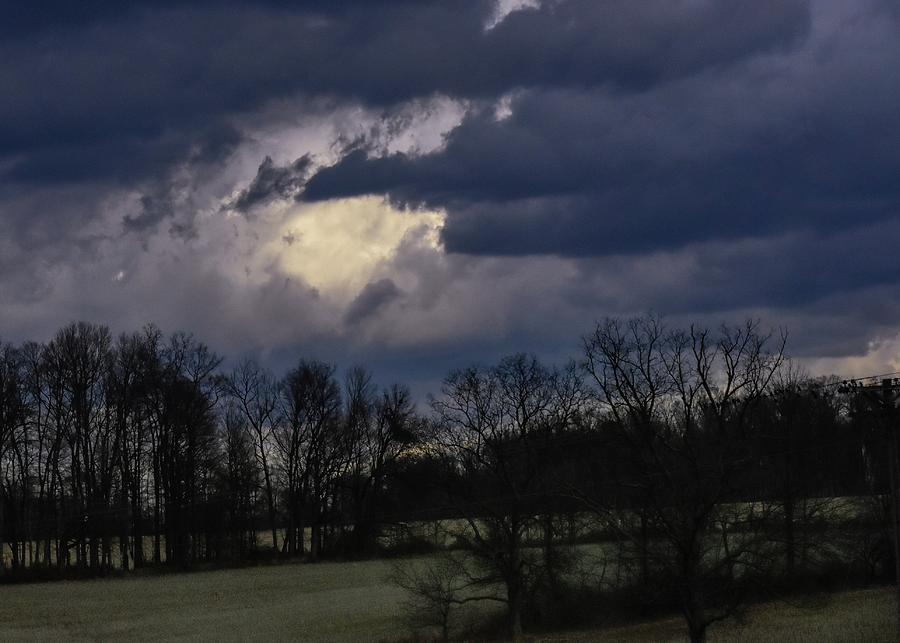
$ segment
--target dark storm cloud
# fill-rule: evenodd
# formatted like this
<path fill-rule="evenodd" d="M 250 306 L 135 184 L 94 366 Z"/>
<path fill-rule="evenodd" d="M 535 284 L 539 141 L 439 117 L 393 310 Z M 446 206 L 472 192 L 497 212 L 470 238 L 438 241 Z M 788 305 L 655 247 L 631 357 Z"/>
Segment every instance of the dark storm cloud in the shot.
<path fill-rule="evenodd" d="M 448 210 L 443 239 L 449 251 L 489 255 L 550 254 L 589 256 L 653 251 L 703 241 L 766 236 L 810 228 L 824 232 L 888 220 L 900 214 L 900 184 L 895 180 L 900 154 L 900 50 L 898 25 L 883 23 L 873 33 L 835 34 L 810 55 L 753 60 L 726 70 L 714 69 L 625 97 L 605 89 L 528 89 L 512 102 L 512 115 L 499 121 L 488 109 L 475 112 L 449 136 L 446 146 L 435 154 L 372 157 L 358 150 L 310 178 L 303 197 L 312 200 L 369 193 L 385 194 L 399 204 Z"/>
<path fill-rule="evenodd" d="M 687 315 L 691 313 L 720 314 L 743 308 L 771 307 L 784 309 L 810 307 L 841 294 L 900 283 L 900 265 L 895 259 L 892 249 L 900 235 L 900 219 L 827 234 L 811 231 L 776 237 L 700 244 L 677 251 L 640 256 L 620 256 L 584 261 L 582 276 L 564 294 L 575 305 L 584 299 L 594 284 L 591 272 L 626 284 L 627 292 L 616 292 L 617 305 L 627 309 L 640 310 L 644 301 L 653 301 L 655 307 L 673 314 Z"/>
<path fill-rule="evenodd" d="M 304 155 L 289 165 L 283 166 L 276 166 L 272 158 L 267 156 L 260 165 L 256 175 L 247 188 L 241 192 L 232 204 L 233 208 L 245 214 L 249 212 L 253 207 L 269 202 L 275 199 L 287 199 L 297 194 L 302 186 L 312 163 L 310 155 Z"/>
<path fill-rule="evenodd" d="M 0 11 L 0 239 L 0 287 L 9 326 L 29 330 L 39 318 L 49 329 L 93 309 L 137 327 L 152 315 L 169 328 L 193 329 L 227 353 L 244 349 L 323 350 L 322 359 L 371 359 L 412 378 L 433 377 L 445 364 L 492 358 L 502 351 L 543 348 L 556 354 L 577 350 L 577 337 L 598 316 L 656 309 L 684 319 L 699 316 L 713 323 L 749 312 L 787 321 L 807 355 L 860 352 L 872 337 L 890 334 L 900 321 L 897 265 L 892 260 L 900 213 L 900 29 L 897 2 L 820 0 L 551 0 L 511 14 L 490 29 L 494 0 L 118 0 L 4 2 Z M 400 250 L 382 266 L 391 277 L 370 282 L 350 303 L 334 301 L 277 269 L 260 281 L 248 266 L 268 238 L 297 251 L 302 232 L 269 230 L 266 216 L 231 217 L 224 209 L 252 213 L 274 200 L 320 200 L 368 194 L 385 195 L 397 206 L 444 209 L 443 253 L 426 244 Z M 304 127 L 325 113 L 355 114 L 361 106 L 380 133 L 353 145 L 334 140 L 335 166 L 314 168 L 306 149 L 271 148 L 288 114 Z M 387 154 L 416 107 L 444 97 L 466 106 L 467 116 L 434 153 Z M 499 100 L 508 100 L 511 114 L 498 119 Z M 395 336 L 423 328 L 422 340 Z M 358 331 L 351 342 L 341 324 Z"/>
<path fill-rule="evenodd" d="M 19 8 L 19 21 L 36 32 L 30 38 L 8 39 L 0 47 L 0 81 L 8 97 L 0 106 L 0 156 L 13 160 L 6 179 L 81 180 L 91 175 L 119 177 L 140 162 L 148 173 L 194 144 L 195 133 L 235 112 L 252 109 L 272 98 L 297 93 L 340 97 L 386 106 L 414 97 L 440 93 L 466 97 L 493 97 L 516 87 L 613 85 L 638 88 L 797 42 L 809 26 L 807 5 L 799 0 L 712 3 L 549 1 L 541 9 L 516 12 L 488 32 L 483 28 L 495 5 L 488 1 L 466 0 L 458 2 L 428 2 L 330 3 L 170 2 L 151 4 L 88 3 L 82 12 L 56 5 L 41 14 Z"/>
<path fill-rule="evenodd" d="M 27 39 L 42 33 L 61 29 L 84 28 L 100 22 L 120 20 L 141 11 L 203 6 L 225 10 L 247 6 L 275 9 L 285 8 L 310 10 L 327 14 L 340 14 L 367 5 L 401 5 L 425 1 L 421 0 L 196 0 L 82 0 L 78 3 L 67 0 L 37 0 L 33 2 L 6 2 L 0 10 L 0 35 L 9 38 Z"/>
<path fill-rule="evenodd" d="M 360 322 L 377 312 L 382 308 L 399 297 L 402 293 L 391 279 L 385 278 L 377 281 L 368 283 L 351 303 L 348 307 L 344 319 L 345 323 L 352 325 Z"/>

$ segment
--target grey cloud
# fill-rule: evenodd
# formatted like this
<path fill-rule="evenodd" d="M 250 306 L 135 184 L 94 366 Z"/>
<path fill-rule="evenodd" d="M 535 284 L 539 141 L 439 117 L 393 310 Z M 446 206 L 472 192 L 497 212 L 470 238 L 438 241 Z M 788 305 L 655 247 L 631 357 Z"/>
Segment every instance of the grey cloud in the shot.
<path fill-rule="evenodd" d="M 713 316 L 740 309 L 765 308 L 791 314 L 819 306 L 820 302 L 861 291 L 900 283 L 900 271 L 891 249 L 900 232 L 900 219 L 826 234 L 808 231 L 775 237 L 761 237 L 729 242 L 710 242 L 689 246 L 675 251 L 574 260 L 580 271 L 561 292 L 569 305 L 577 307 L 584 303 L 597 303 L 622 310 L 649 308 L 676 315 L 703 314 Z"/>
<path fill-rule="evenodd" d="M 446 209 L 449 217 L 441 235 L 448 251 L 489 255 L 559 254 L 573 256 L 601 256 L 672 249 L 696 242 L 776 235 L 812 228 L 827 232 L 890 219 L 900 212 L 900 186 L 895 179 L 900 156 L 900 70 L 900 56 L 898 25 L 868 18 L 849 31 L 844 24 L 829 32 L 827 23 L 805 49 L 673 81 L 633 95 L 622 95 L 606 89 L 535 89 L 521 92 L 512 104 L 513 115 L 498 122 L 487 110 L 473 112 L 449 137 L 444 150 L 424 156 L 397 154 L 373 157 L 358 149 L 309 179 L 303 197 L 309 200 L 383 193 L 399 205 Z"/>
<path fill-rule="evenodd" d="M 123 224 L 126 230 L 131 231 L 142 231 L 155 228 L 160 222 L 172 214 L 174 210 L 174 205 L 168 195 L 142 195 L 140 199 L 140 211 L 135 214 L 127 214 L 123 219 Z"/>
<path fill-rule="evenodd" d="M 628 2 L 548 1 L 541 10 L 517 12 L 486 33 L 482 26 L 494 7 L 488 0 L 454 2 L 349 3 L 340 11 L 326 11 L 323 5 L 277 3 L 255 7 L 249 3 L 146 6 L 114 16 L 98 14 L 88 27 L 76 21 L 62 22 L 36 41 L 10 40 L 0 47 L 0 83 L 9 90 L 0 111 L 0 148 L 17 158 L 9 179 L 39 181 L 128 174 L 183 154 L 196 132 L 211 124 L 224 128 L 227 115 L 252 109 L 268 100 L 301 92 L 385 105 L 435 93 L 490 98 L 516 87 L 613 85 L 638 88 L 796 43 L 805 33 L 809 22 L 807 3 L 797 0 L 714 3 Z M 95 156 L 89 163 L 74 162 L 83 150 Z M 53 88 L 54 101 L 46 101 L 47 88 Z"/>
<path fill-rule="evenodd" d="M 271 157 L 267 156 L 260 165 L 256 175 L 246 189 L 241 192 L 231 205 L 235 209 L 246 214 L 256 206 L 267 203 L 274 199 L 287 199 L 297 195 L 302 187 L 311 165 L 313 159 L 308 155 L 304 155 L 289 165 L 277 167 Z"/>
<path fill-rule="evenodd" d="M 402 293 L 391 279 L 385 278 L 367 284 L 349 305 L 344 316 L 344 322 L 349 325 L 357 324 L 376 313 L 390 303 L 400 297 Z"/>
<path fill-rule="evenodd" d="M 900 164 L 900 50 L 896 2 L 781 1 L 545 0 L 540 9 L 516 12 L 487 32 L 492 0 L 182 1 L 95 3 L 78 9 L 57 0 L 45 15 L 23 2 L 0 25 L 0 223 L 0 290 L 5 308 L 0 333 L 24 336 L 86 315 L 124 330 L 153 319 L 167 329 L 193 330 L 226 355 L 257 350 L 275 364 L 304 353 L 332 361 L 364 361 L 404 379 L 432 380 L 447 368 L 525 348 L 556 358 L 572 354 L 594 317 L 659 310 L 679 319 L 716 322 L 750 313 L 792 328 L 792 350 L 804 355 L 860 353 L 873 337 L 887 337 L 900 325 L 900 275 L 892 260 L 900 206 L 896 169 Z M 442 239 L 447 254 L 409 243 L 346 309 L 274 267 L 264 278 L 227 275 L 254 251 L 251 240 L 292 243 L 293 233 L 267 231 L 265 217 L 195 217 L 214 212 L 240 179 L 245 187 L 232 206 L 243 213 L 301 193 L 309 200 L 384 193 L 395 205 L 446 210 Z M 378 131 L 361 141 L 350 141 L 341 161 L 310 176 L 309 159 L 282 166 L 265 159 L 253 177 L 217 176 L 236 150 L 253 149 L 252 164 L 277 151 L 256 146 L 255 129 L 237 127 L 255 114 L 263 120 L 274 102 L 302 123 L 308 106 L 383 113 Z M 435 96 L 467 101 L 470 114 L 435 154 L 384 155 L 407 101 Z M 440 328 L 416 344 L 396 335 L 432 323 Z M 107 215 L 123 194 L 140 196 L 132 209 Z M 510 93 L 512 115 L 498 122 L 493 106 Z M 129 278 L 115 288 L 98 289 L 122 268 Z"/>

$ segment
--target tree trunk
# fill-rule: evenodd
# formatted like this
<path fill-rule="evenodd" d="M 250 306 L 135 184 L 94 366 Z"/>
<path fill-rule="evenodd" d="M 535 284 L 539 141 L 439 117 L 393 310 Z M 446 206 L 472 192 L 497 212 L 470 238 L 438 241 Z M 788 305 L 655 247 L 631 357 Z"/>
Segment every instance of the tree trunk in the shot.
<path fill-rule="evenodd" d="M 706 639 L 706 625 L 702 623 L 691 623 L 689 626 L 689 634 L 691 643 L 705 643 Z"/>
<path fill-rule="evenodd" d="M 99 540 L 92 529 L 88 535 L 89 541 L 89 547 L 90 559 L 89 564 L 93 571 L 100 567 L 100 555 Z"/>
<path fill-rule="evenodd" d="M 302 508 L 298 508 L 296 523 L 296 531 L 295 542 L 297 555 L 300 556 L 304 555 L 306 551 L 305 531 L 304 514 Z"/>
<path fill-rule="evenodd" d="M 158 468 L 155 475 L 154 488 L 155 503 L 154 504 L 154 563 L 158 565 L 161 563 L 161 516 L 160 501 L 161 501 L 158 481 Z"/>
<path fill-rule="evenodd" d="M 321 549 L 321 538 L 322 534 L 321 529 L 321 525 L 319 524 L 318 517 L 314 515 L 313 522 L 311 526 L 310 558 L 313 561 L 317 560 Z"/>
<path fill-rule="evenodd" d="M 44 563 L 45 567 L 49 568 L 52 562 L 51 554 L 52 548 L 52 537 L 50 533 L 50 529 L 48 528 L 47 534 L 46 538 L 43 543 L 44 549 L 44 555 L 43 553 Z"/>
<path fill-rule="evenodd" d="M 509 552 L 509 568 L 507 579 L 508 635 L 512 641 L 520 641 L 522 637 L 522 615 L 524 599 L 524 593 L 523 580 L 521 572 L 521 553 L 516 531 L 514 529 L 514 540 L 511 544 Z"/>
<path fill-rule="evenodd" d="M 119 538 L 120 564 L 122 571 L 128 571 L 130 568 L 129 551 L 129 535 L 128 530 L 129 526 L 128 505 L 127 495 L 123 489 L 120 499 L 120 533 Z"/>
<path fill-rule="evenodd" d="M 640 531 L 639 552 L 641 572 L 641 580 L 642 590 L 646 591 L 649 586 L 649 562 L 648 558 L 649 540 L 649 529 L 647 517 L 647 511 L 645 507 L 640 508 Z"/>
<path fill-rule="evenodd" d="M 543 517 L 543 561 L 549 589 L 551 597 L 556 596 L 558 588 L 558 578 L 559 574 L 557 550 L 554 541 L 553 515 L 548 513 Z"/>
<path fill-rule="evenodd" d="M 520 579 L 514 579 L 508 588 L 508 635 L 512 641 L 521 641 L 523 633 L 522 626 L 522 617 L 523 599 Z"/>
<path fill-rule="evenodd" d="M 139 499 L 135 488 L 131 502 L 132 539 L 133 549 L 133 562 L 135 570 L 144 566 L 143 536 L 141 507 Z"/>
<path fill-rule="evenodd" d="M 789 578 L 793 576 L 796 565 L 796 540 L 794 527 L 795 515 L 795 509 L 793 497 L 785 498 L 784 509 L 786 572 Z"/>
<path fill-rule="evenodd" d="M 273 490 L 268 466 L 266 460 L 263 458 L 263 466 L 265 483 L 266 487 L 268 516 L 269 520 L 272 537 L 272 543 L 273 549 L 277 554 L 278 548 L 276 520 L 276 515 Z"/>
<path fill-rule="evenodd" d="M 286 541 L 285 544 L 287 556 L 293 556 L 297 553 L 296 540 L 296 521 L 294 508 L 292 506 L 289 515 L 289 519 L 286 534 Z"/>
<path fill-rule="evenodd" d="M 6 538 L 5 536 L 4 509 L 4 495 L 1 488 L 0 491 L 0 576 L 2 576 L 5 570 L 5 542 Z"/>

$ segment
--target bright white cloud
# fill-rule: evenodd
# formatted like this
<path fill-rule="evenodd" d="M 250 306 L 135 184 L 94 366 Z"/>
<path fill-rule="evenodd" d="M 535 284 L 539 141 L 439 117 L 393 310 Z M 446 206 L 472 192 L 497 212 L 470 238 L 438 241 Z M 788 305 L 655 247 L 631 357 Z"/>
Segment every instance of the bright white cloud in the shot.
<path fill-rule="evenodd" d="M 287 274 L 299 277 L 328 296 L 343 300 L 351 298 L 370 281 L 382 276 L 378 272 L 390 272 L 390 263 L 405 238 L 413 231 L 433 252 L 439 252 L 438 235 L 445 215 L 437 212 L 417 212 L 396 210 L 379 197 L 362 197 L 293 207 L 278 230 L 277 236 L 262 249 L 263 253 L 276 257 L 280 269 Z"/>
<path fill-rule="evenodd" d="M 507 16 L 516 11 L 532 8 L 538 8 L 541 4 L 540 0 L 496 0 L 496 6 L 494 12 L 485 26 L 485 30 L 493 29 L 503 21 Z"/>
<path fill-rule="evenodd" d="M 867 377 L 900 372 L 900 334 L 869 342 L 866 352 L 861 355 L 821 358 L 808 358 L 800 361 L 811 373 L 818 375 L 838 374 L 844 378 Z"/>

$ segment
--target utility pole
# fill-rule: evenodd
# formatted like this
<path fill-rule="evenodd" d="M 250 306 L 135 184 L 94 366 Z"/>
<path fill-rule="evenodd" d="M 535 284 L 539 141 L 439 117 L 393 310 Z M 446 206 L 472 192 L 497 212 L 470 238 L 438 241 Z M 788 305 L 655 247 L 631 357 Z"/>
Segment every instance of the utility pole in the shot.
<path fill-rule="evenodd" d="M 879 412 L 889 439 L 888 466 L 890 493 L 890 516 L 894 555 L 895 577 L 895 590 L 897 617 L 897 634 L 900 639 L 900 487 L 900 472 L 897 465 L 900 460 L 900 446 L 898 446 L 898 432 L 900 428 L 897 421 L 897 402 L 900 389 L 900 379 L 882 379 L 880 384 L 875 383 L 864 385 L 853 382 L 842 388 L 846 392 L 857 392 Z"/>

